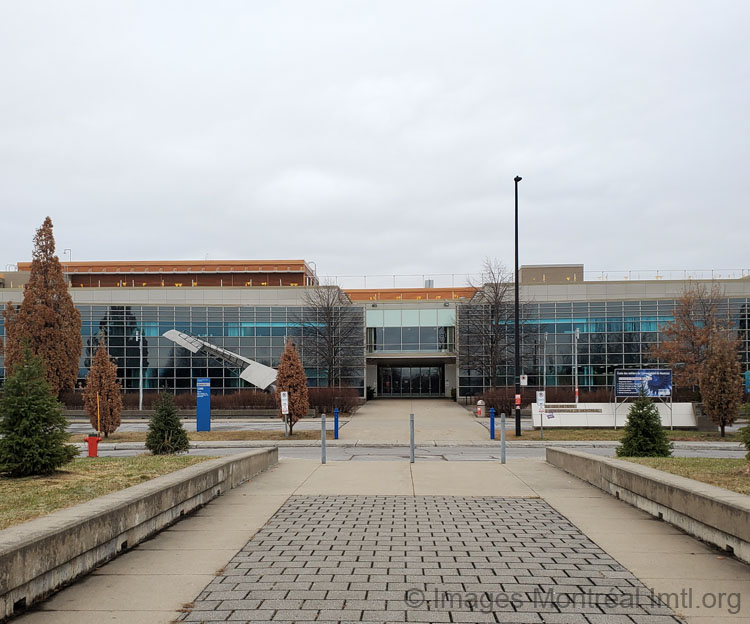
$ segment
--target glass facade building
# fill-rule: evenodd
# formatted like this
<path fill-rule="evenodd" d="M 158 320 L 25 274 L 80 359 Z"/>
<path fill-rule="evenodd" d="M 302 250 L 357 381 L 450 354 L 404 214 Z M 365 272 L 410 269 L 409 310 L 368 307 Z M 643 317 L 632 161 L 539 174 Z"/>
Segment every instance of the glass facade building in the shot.
<path fill-rule="evenodd" d="M 652 347 L 659 343 L 663 327 L 674 320 L 675 299 L 638 300 L 528 303 L 523 306 L 522 322 L 522 372 L 529 376 L 529 386 L 566 387 L 573 387 L 574 368 L 577 360 L 579 388 L 612 388 L 615 368 L 633 368 L 666 367 L 650 354 Z M 746 371 L 750 362 L 750 298 L 727 298 L 722 300 L 718 311 L 738 333 L 740 344 L 740 359 Z M 459 379 L 460 395 L 467 396 L 481 393 L 491 382 L 483 368 L 474 365 L 470 354 L 459 359 Z M 501 359 L 495 386 L 514 386 L 513 327 L 509 324 L 508 331 L 500 334 L 507 342 L 507 349 L 501 349 Z M 464 344 L 477 343 L 476 352 L 482 353 L 481 344 L 486 335 L 473 330 L 472 323 L 461 322 L 461 314 L 468 317 L 473 304 L 459 306 L 459 341 Z M 574 347 L 576 329 L 578 334 L 576 359 Z"/>
<path fill-rule="evenodd" d="M 239 369 L 227 368 L 205 355 L 191 353 L 163 337 L 164 332 L 173 329 L 195 336 L 268 366 L 277 367 L 287 339 L 291 338 L 299 350 L 310 387 L 326 385 L 328 372 L 306 348 L 305 324 L 314 322 L 315 311 L 296 306 L 101 306 L 76 305 L 81 314 L 83 351 L 79 364 L 79 382 L 83 384 L 95 351 L 103 334 L 108 335 L 108 351 L 118 366 L 118 373 L 125 389 L 134 390 L 139 388 L 140 362 L 140 347 L 136 337 L 137 330 L 143 334 L 143 371 L 144 389 L 168 389 L 177 392 L 195 390 L 195 380 L 200 377 L 210 377 L 213 391 L 232 392 L 246 385 L 239 377 Z M 342 384 L 361 389 L 364 385 L 364 344 L 353 344 L 347 361 L 354 364 L 342 371 Z M 353 321 L 363 327 L 364 316 L 362 308 L 354 308 L 349 311 Z M 0 355 L 0 376 L 4 377 L 4 362 Z M 4 325 L 0 316 L 0 337 L 4 337 Z"/>
<path fill-rule="evenodd" d="M 310 304 L 304 292 L 318 281 L 305 261 L 245 262 L 199 266 L 191 261 L 173 266 L 141 266 L 77 263 L 78 286 L 69 290 L 81 314 L 83 350 L 79 364 L 79 382 L 84 382 L 95 348 L 105 332 L 125 390 L 137 391 L 141 369 L 138 331 L 142 336 L 144 389 L 166 388 L 174 392 L 193 391 L 197 377 L 211 377 L 213 390 L 228 393 L 244 386 L 238 372 L 202 354 L 192 354 L 162 336 L 167 330 L 178 330 L 268 366 L 277 367 L 286 340 L 292 339 L 299 349 L 310 387 L 327 385 L 329 376 L 319 343 L 314 344 L 316 329 L 326 325 L 326 318 Z M 491 386 L 514 386 L 513 315 L 506 309 L 495 323 L 475 288 L 430 288 L 350 290 L 343 291 L 352 303 L 341 307 L 347 340 L 334 373 L 335 383 L 356 388 L 363 396 L 368 386 L 378 397 L 475 396 Z M 580 389 L 611 388 L 615 369 L 663 366 L 651 356 L 651 348 L 659 343 L 664 326 L 673 321 L 679 297 L 692 282 L 676 280 L 660 282 L 655 280 L 600 282 L 585 281 L 581 264 L 522 268 L 521 367 L 531 387 L 572 387 L 575 368 Z M 750 276 L 701 283 L 708 288 L 718 285 L 723 293 L 719 312 L 738 332 L 743 370 L 750 368 Z M 0 278 L 0 300 L 21 304 L 20 273 Z M 179 270 L 194 275 L 192 288 L 149 285 L 182 279 Z M 96 286 L 116 277 L 125 287 Z M 261 277 L 269 283 L 284 282 L 281 286 L 253 286 Z M 4 362 L 0 351 L 0 384 L 5 377 Z M 198 287 L 210 277 L 218 286 Z M 246 286 L 223 286 L 236 278 Z M 0 316 L 0 338 L 4 338 L 3 320 Z"/>

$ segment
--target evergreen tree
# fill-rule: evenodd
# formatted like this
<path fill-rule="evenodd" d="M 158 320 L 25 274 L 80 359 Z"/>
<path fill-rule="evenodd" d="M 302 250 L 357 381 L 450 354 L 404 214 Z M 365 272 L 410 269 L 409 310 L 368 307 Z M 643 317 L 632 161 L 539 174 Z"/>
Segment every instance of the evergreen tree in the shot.
<path fill-rule="evenodd" d="M 79 453 L 74 446 L 65 444 L 69 437 L 66 431 L 67 422 L 62 413 L 62 407 L 51 390 L 49 384 L 45 379 L 44 367 L 40 358 L 33 355 L 27 346 L 23 351 L 23 359 L 16 363 L 13 373 L 6 379 L 0 404 L 0 473 L 5 473 L 12 477 L 49 474 L 74 458 Z"/>
<path fill-rule="evenodd" d="M 737 418 L 744 394 L 742 373 L 737 346 L 737 341 L 728 335 L 726 331 L 718 330 L 715 325 L 709 341 L 708 355 L 700 367 L 699 381 L 703 407 L 704 412 L 720 427 L 721 437 L 725 437 L 725 427 L 732 424 Z"/>
<path fill-rule="evenodd" d="M 29 280 L 24 289 L 24 298 L 19 310 L 15 311 L 12 305 L 5 309 L 6 341 L 5 365 L 8 375 L 12 374 L 15 367 L 23 362 L 22 345 L 27 341 L 33 354 L 42 358 L 46 378 L 56 397 L 61 391 L 73 388 L 77 379 L 79 359 L 82 347 L 80 314 L 74 305 L 67 286 L 58 257 L 54 254 L 55 246 L 52 221 L 48 216 L 36 232 Z"/>
<path fill-rule="evenodd" d="M 166 392 L 161 392 L 154 403 L 154 413 L 150 420 L 148 433 L 146 439 L 146 448 L 156 455 L 184 452 L 189 449 L 189 442 L 188 435 L 179 418 L 179 413 L 172 395 Z"/>
<path fill-rule="evenodd" d="M 100 343 L 88 374 L 86 387 L 83 394 L 84 404 L 93 428 L 103 433 L 106 438 L 120 426 L 123 406 L 121 385 L 117 379 L 117 366 L 109 357 L 108 351 L 105 345 L 106 336 Z"/>
<path fill-rule="evenodd" d="M 670 457 L 672 446 L 662 426 L 658 410 L 650 398 L 646 395 L 645 390 L 641 388 L 639 396 L 630 408 L 621 443 L 616 452 L 617 456 L 624 457 Z"/>
<path fill-rule="evenodd" d="M 294 424 L 301 418 L 305 417 L 309 408 L 309 402 L 306 376 L 298 354 L 292 342 L 288 339 L 277 371 L 277 386 L 276 395 L 280 402 L 280 394 L 283 390 L 289 393 L 289 412 L 287 419 L 289 426 L 289 431 L 291 435 Z M 280 417 L 285 417 L 280 411 Z"/>

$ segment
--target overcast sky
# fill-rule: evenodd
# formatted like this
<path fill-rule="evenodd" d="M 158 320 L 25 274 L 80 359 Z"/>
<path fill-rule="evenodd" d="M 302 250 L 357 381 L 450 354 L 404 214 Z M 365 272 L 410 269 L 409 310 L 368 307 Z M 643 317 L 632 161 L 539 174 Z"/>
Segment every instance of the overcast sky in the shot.
<path fill-rule="evenodd" d="M 47 214 L 53 218 L 59 254 L 71 247 L 74 260 L 301 258 L 316 261 L 319 274 L 468 273 L 478 270 L 485 255 L 513 264 L 513 177 L 520 174 L 520 264 L 583 262 L 587 269 L 737 269 L 749 267 L 750 57 L 747 47 L 750 2 L 740 1 L 501 2 L 497 1 L 146 1 L 0 0 L 0 267 L 30 258 L 32 234 Z"/>

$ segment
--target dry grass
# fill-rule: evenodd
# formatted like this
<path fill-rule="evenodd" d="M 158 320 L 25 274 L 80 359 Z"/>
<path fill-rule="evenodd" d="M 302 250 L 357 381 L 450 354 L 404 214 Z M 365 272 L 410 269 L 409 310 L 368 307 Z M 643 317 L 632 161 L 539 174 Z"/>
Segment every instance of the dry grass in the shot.
<path fill-rule="evenodd" d="M 48 476 L 29 477 L 16 479 L 0 478 L 0 530 L 92 499 L 210 459 L 202 456 L 158 456 L 142 455 L 134 457 L 114 457 L 93 459 L 79 458 L 66 465 L 63 470 Z"/>
<path fill-rule="evenodd" d="M 192 432 L 188 434 L 190 441 L 223 441 L 282 440 L 286 439 L 283 430 L 277 431 L 228 431 L 219 430 L 207 432 Z M 106 438 L 102 438 L 102 443 L 132 442 L 145 442 L 147 432 L 115 432 Z M 299 431 L 290 436 L 289 440 L 319 440 L 321 435 L 319 430 L 312 431 Z M 77 434 L 70 437 L 70 442 L 84 442 L 87 435 Z M 327 439 L 333 440 L 333 431 L 327 431 Z"/>
<path fill-rule="evenodd" d="M 670 457 L 668 458 L 619 458 L 632 462 L 727 489 L 743 494 L 750 495 L 750 463 L 744 459 L 695 458 Z"/>
<path fill-rule="evenodd" d="M 544 429 L 544 441 L 619 441 L 623 434 L 623 427 L 616 429 Z M 737 433 L 727 433 L 725 438 L 721 438 L 719 432 L 708 432 L 673 430 L 667 430 L 667 436 L 671 441 L 732 442 L 738 442 L 739 438 Z M 524 431 L 519 439 L 512 431 L 506 431 L 506 440 L 517 440 L 537 441 L 541 439 L 539 430 Z M 499 439 L 499 429 L 496 433 L 496 438 Z"/>

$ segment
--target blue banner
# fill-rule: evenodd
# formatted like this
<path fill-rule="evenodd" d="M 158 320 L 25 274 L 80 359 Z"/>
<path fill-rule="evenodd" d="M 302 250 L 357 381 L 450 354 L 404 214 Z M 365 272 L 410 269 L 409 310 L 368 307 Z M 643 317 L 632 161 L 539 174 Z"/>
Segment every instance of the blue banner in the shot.
<path fill-rule="evenodd" d="M 745 381 L 745 392 L 750 394 L 750 370 L 746 370 L 744 375 Z"/>
<path fill-rule="evenodd" d="M 615 374 L 615 396 L 620 397 L 639 397 L 640 388 L 644 389 L 647 396 L 655 398 L 669 398 L 672 394 L 672 371 L 663 369 L 616 369 Z"/>
<path fill-rule="evenodd" d="M 210 431 L 211 424 L 210 421 L 210 378 L 197 378 L 197 410 L 196 431 Z"/>

